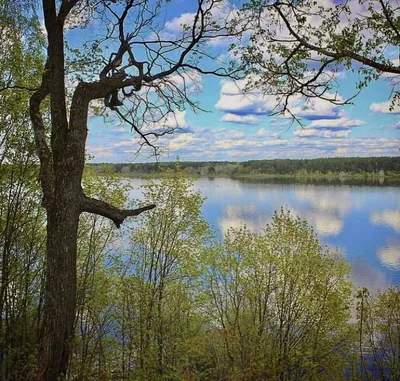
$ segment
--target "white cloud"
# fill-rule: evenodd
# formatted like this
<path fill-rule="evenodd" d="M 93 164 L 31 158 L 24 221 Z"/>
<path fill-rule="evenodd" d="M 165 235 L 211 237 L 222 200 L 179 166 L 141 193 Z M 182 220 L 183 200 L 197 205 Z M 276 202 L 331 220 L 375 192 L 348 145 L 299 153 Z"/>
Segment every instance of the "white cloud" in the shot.
<path fill-rule="evenodd" d="M 351 132 L 350 130 L 339 130 L 337 131 L 321 129 L 316 129 L 307 127 L 302 129 L 297 129 L 294 133 L 295 136 L 304 137 L 318 137 L 327 139 L 332 138 L 343 138 L 348 137 Z"/>
<path fill-rule="evenodd" d="M 263 128 L 261 128 L 256 132 L 256 136 L 261 137 L 265 137 L 271 135 L 271 131 L 268 131 L 270 130 Z"/>
<path fill-rule="evenodd" d="M 290 108 L 292 113 L 297 116 L 302 118 L 309 119 L 339 118 L 343 116 L 340 112 L 338 106 L 326 100 L 318 98 L 314 98 L 308 99 L 299 98 L 295 101 L 293 101 L 294 105 Z M 328 99 L 334 99 L 338 102 L 342 102 L 343 98 L 339 94 L 334 94 L 326 93 L 325 96 Z"/>
<path fill-rule="evenodd" d="M 219 120 L 221 121 L 233 123 L 242 124 L 256 125 L 260 123 L 261 121 L 260 119 L 252 115 L 247 115 L 243 116 L 229 113 L 225 115 Z"/>
<path fill-rule="evenodd" d="M 264 95 L 260 90 L 253 90 L 246 92 L 244 92 L 247 82 L 247 80 L 234 81 L 223 81 L 221 89 L 220 98 L 215 106 L 218 110 L 233 114 L 243 115 L 250 114 L 256 115 L 259 114 L 267 114 L 271 112 L 276 105 L 276 99 L 272 96 Z"/>
<path fill-rule="evenodd" d="M 172 111 L 162 118 L 156 123 L 148 124 L 142 128 L 142 132 L 146 132 L 163 129 L 167 129 L 182 128 L 188 127 L 188 124 L 186 120 L 186 111 L 181 111 Z"/>
<path fill-rule="evenodd" d="M 230 29 L 232 24 L 234 24 L 237 31 L 241 30 L 244 31 L 248 25 L 242 13 L 240 15 L 237 8 L 231 4 L 229 0 L 220 0 L 212 3 L 210 3 L 202 7 L 204 12 L 207 7 L 205 14 L 205 22 L 203 36 L 208 47 L 217 48 L 231 44 L 235 42 L 240 42 L 242 35 L 230 36 Z M 175 33 L 184 32 L 185 34 L 190 33 L 197 13 L 187 12 L 166 22 L 164 28 Z"/>
<path fill-rule="evenodd" d="M 80 2 L 80 5 L 78 2 L 77 6 L 73 7 L 71 12 L 68 15 L 65 21 L 64 26 L 64 30 L 68 30 L 84 26 L 93 20 L 93 16 L 97 11 L 96 7 L 88 2 Z"/>
<path fill-rule="evenodd" d="M 177 73 L 168 77 L 168 82 L 170 82 L 179 88 L 179 89 L 184 90 L 189 94 L 194 93 L 199 93 L 202 88 L 202 77 L 199 72 L 192 71 L 188 71 L 183 73 Z"/>
<path fill-rule="evenodd" d="M 345 139 L 337 136 L 327 138 L 322 136 L 315 136 L 311 139 L 303 136 L 291 137 L 296 131 L 289 131 L 279 137 L 270 132 L 268 128 L 261 128 L 253 132 L 249 129 L 244 131 L 231 128 L 207 127 L 199 128 L 191 127 L 189 132 L 182 130 L 178 133 L 164 136 L 155 142 L 159 146 L 166 148 L 171 158 L 178 156 L 183 160 L 241 160 L 285 158 L 304 158 L 346 156 L 363 156 L 398 155 L 398 149 L 400 145 L 400 138 L 353 138 L 349 137 Z M 107 161 L 119 161 L 130 160 L 133 155 L 129 152 L 137 150 L 137 135 L 130 144 L 130 136 L 122 137 L 124 143 L 118 147 L 114 146 L 116 128 L 103 128 L 101 132 L 104 136 L 95 138 L 107 141 L 104 143 L 95 143 L 93 131 L 89 137 L 89 153 L 96 154 L 94 150 L 106 152 L 112 152 L 116 155 Z M 185 115 L 181 114 L 179 124 L 186 124 Z M 389 219 L 389 217 L 375 216 L 374 221 L 378 222 L 379 218 Z"/>
<path fill-rule="evenodd" d="M 184 13 L 179 16 L 174 18 L 171 20 L 166 22 L 164 27 L 172 31 L 181 31 L 184 26 L 190 26 L 194 23 L 195 13 Z"/>
<path fill-rule="evenodd" d="M 195 135 L 191 133 L 187 133 L 187 134 L 184 133 L 182 134 L 173 135 L 175 136 L 169 141 L 168 148 L 171 151 L 185 149 L 193 149 L 191 150 L 195 151 L 197 146 L 199 149 L 203 144 L 207 142 L 207 140 L 206 139 L 199 136 L 195 136 Z"/>
<path fill-rule="evenodd" d="M 348 155 L 350 151 L 349 152 L 349 148 L 348 148 L 341 147 L 337 148 L 334 152 L 335 155 L 340 156 L 346 156 Z"/>
<path fill-rule="evenodd" d="M 348 128 L 360 126 L 365 124 L 365 122 L 361 120 L 357 119 L 351 119 L 347 117 L 340 117 L 342 118 L 334 119 L 321 119 L 312 121 L 307 127 L 308 128 L 333 128 L 331 129 L 340 128 Z"/>
<path fill-rule="evenodd" d="M 398 100 L 397 103 L 393 104 L 391 100 L 386 102 L 378 103 L 372 103 L 369 107 L 371 111 L 378 113 L 399 114 L 400 112 L 400 103 Z"/>
<path fill-rule="evenodd" d="M 218 110 L 232 114 L 243 115 L 267 115 L 280 109 L 279 101 L 275 95 L 264 94 L 261 90 L 255 89 L 245 91 L 250 80 L 253 83 L 257 81 L 256 76 L 252 76 L 238 81 L 222 81 L 220 97 L 215 106 Z M 307 119 L 324 118 L 342 118 L 344 113 L 340 113 L 338 106 L 328 101 L 319 98 L 305 99 L 296 95 L 289 99 L 288 107 L 292 113 L 299 117 Z M 340 95 L 327 93 L 326 98 L 334 98 L 339 102 L 344 101 Z"/>

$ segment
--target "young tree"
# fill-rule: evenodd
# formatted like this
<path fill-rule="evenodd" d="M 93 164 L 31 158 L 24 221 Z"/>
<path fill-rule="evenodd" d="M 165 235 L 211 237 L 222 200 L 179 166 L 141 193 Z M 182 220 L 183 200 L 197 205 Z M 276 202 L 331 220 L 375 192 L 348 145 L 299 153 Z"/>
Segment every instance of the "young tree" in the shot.
<path fill-rule="evenodd" d="M 192 364 L 190 358 L 196 349 L 193 344 L 201 325 L 197 290 L 199 271 L 203 253 L 209 237 L 209 228 L 201 213 L 201 207 L 204 199 L 199 193 L 193 190 L 193 182 L 177 167 L 175 171 L 165 171 L 161 182 L 150 181 L 144 188 L 145 200 L 150 203 L 157 201 L 157 209 L 139 217 L 138 224 L 131 237 L 131 254 L 126 273 L 120 278 L 119 313 L 118 317 L 122 364 L 119 370 L 123 377 L 144 380 L 182 379 Z"/>
<path fill-rule="evenodd" d="M 40 24 L 28 7 L 24 8 L 19 2 L 11 2 L 0 0 L 0 52 L 3 58 L 0 63 L 0 253 L 0 379 L 9 380 L 25 380 L 35 375 L 36 365 L 38 324 L 41 310 L 42 272 L 43 267 L 45 230 L 44 225 L 44 212 L 40 205 L 40 189 L 37 179 L 38 174 L 32 133 L 29 123 L 29 112 L 28 108 L 29 94 L 21 90 L 26 87 L 37 86 L 43 62 L 41 51 L 44 45 L 41 37 Z"/>
<path fill-rule="evenodd" d="M 366 377 L 370 379 L 383 380 L 400 380 L 400 290 L 398 286 L 396 287 L 391 287 L 383 291 L 379 291 L 376 296 L 370 296 L 365 288 L 358 293 L 357 318 L 359 332 L 360 358 L 359 373 L 360 377 Z"/>
<path fill-rule="evenodd" d="M 345 364 L 343 355 L 352 343 L 348 322 L 351 299 L 351 284 L 347 281 L 348 265 L 336 254 L 320 246 L 313 231 L 305 222 L 283 211 L 274 215 L 271 223 L 259 234 L 251 233 L 245 228 L 230 231 L 225 238 L 223 246 L 215 251 L 206 279 L 206 289 L 209 296 L 209 312 L 214 329 L 214 337 L 211 346 L 217 375 L 224 375 L 233 380 L 322 380 L 343 379 Z"/>
<path fill-rule="evenodd" d="M 247 87 L 262 89 L 267 94 L 274 94 L 279 104 L 275 110 L 278 113 L 289 112 L 300 96 L 307 99 L 318 98 L 340 105 L 349 102 L 352 98 L 344 99 L 337 95 L 337 85 L 338 72 L 344 69 L 358 71 L 360 80 L 356 85 L 355 95 L 373 80 L 384 77 L 389 79 L 392 87 L 391 100 L 387 105 L 392 111 L 398 111 L 400 106 L 399 80 L 400 76 L 400 64 L 399 60 L 400 36 L 399 10 L 397 1 L 380 0 L 327 1 L 322 4 L 316 1 L 249 1 L 244 8 L 259 22 L 248 44 L 239 52 L 252 75 Z"/>
<path fill-rule="evenodd" d="M 75 335 L 73 352 L 68 369 L 68 379 L 85 381 L 90 380 L 108 380 L 112 378 L 114 348 L 118 346 L 118 342 L 112 332 L 116 330 L 113 321 L 113 312 L 116 300 L 118 296 L 115 291 L 118 280 L 118 270 L 121 259 L 121 248 L 117 241 L 122 241 L 119 233 L 114 229 L 110 220 L 95 214 L 84 213 L 81 217 L 78 236 L 77 275 L 78 280 L 77 293 L 77 305 L 75 323 Z M 92 167 L 85 167 L 83 182 L 86 194 L 111 202 L 115 205 L 123 205 L 127 200 L 128 186 L 121 186 L 120 178 L 105 168 L 99 175 Z"/>
<path fill-rule="evenodd" d="M 40 181 L 43 192 L 43 202 L 47 215 L 47 252 L 44 314 L 40 347 L 40 368 L 38 380 L 53 380 L 65 374 L 71 350 L 76 301 L 76 268 L 78 219 L 82 212 L 94 213 L 111 219 L 118 228 L 126 217 L 137 215 L 154 207 L 154 204 L 131 210 L 117 208 L 104 201 L 86 196 L 82 190 L 81 181 L 85 160 L 85 146 L 88 130 L 87 124 L 90 101 L 103 100 L 106 107 L 114 112 L 136 132 L 145 144 L 153 145 L 153 139 L 173 131 L 167 122 L 169 112 L 182 110 L 185 104 L 194 105 L 187 97 L 187 89 L 179 85 L 176 76 L 184 83 L 187 78 L 196 74 L 231 75 L 232 71 L 215 66 L 218 61 L 212 60 L 200 67 L 200 58 L 213 58 L 202 49 L 208 40 L 233 34 L 225 24 L 226 13 L 216 19 L 217 9 L 223 2 L 219 0 L 198 0 L 189 25 L 183 26 L 181 33 L 171 38 L 161 32 L 164 22 L 166 6 L 162 0 L 145 0 L 138 2 L 131 0 L 60 0 L 42 0 L 44 22 L 48 39 L 47 58 L 41 83 L 30 98 L 30 114 L 35 137 L 36 151 L 40 161 Z M 72 79 L 65 76 L 66 70 L 65 33 L 75 25 L 93 32 L 99 37 L 86 46 L 91 55 L 82 58 L 80 53 L 85 50 L 85 45 L 70 51 L 77 54 L 68 63 L 68 68 L 80 69 L 76 76 L 77 83 L 69 100 L 66 96 L 66 82 Z M 46 130 L 42 109 L 43 103 L 49 96 L 50 102 L 50 131 Z"/>

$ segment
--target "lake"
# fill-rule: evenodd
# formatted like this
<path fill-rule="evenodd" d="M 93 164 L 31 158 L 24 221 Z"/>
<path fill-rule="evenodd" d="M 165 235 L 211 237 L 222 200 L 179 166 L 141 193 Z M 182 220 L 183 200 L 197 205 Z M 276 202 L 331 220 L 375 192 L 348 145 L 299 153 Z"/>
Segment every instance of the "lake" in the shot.
<path fill-rule="evenodd" d="M 334 249 L 338 249 L 352 265 L 352 279 L 357 285 L 366 287 L 372 292 L 393 285 L 400 285 L 400 185 L 345 185 L 341 184 L 307 183 L 238 180 L 225 178 L 199 178 L 194 185 L 206 198 L 203 207 L 203 215 L 220 237 L 231 227 L 238 227 L 244 223 L 252 231 L 257 232 L 270 222 L 273 212 L 283 207 L 306 220 L 315 228 L 321 243 Z M 147 180 L 133 179 L 132 184 L 136 187 L 144 184 Z M 131 197 L 140 198 L 140 190 L 132 192 Z"/>

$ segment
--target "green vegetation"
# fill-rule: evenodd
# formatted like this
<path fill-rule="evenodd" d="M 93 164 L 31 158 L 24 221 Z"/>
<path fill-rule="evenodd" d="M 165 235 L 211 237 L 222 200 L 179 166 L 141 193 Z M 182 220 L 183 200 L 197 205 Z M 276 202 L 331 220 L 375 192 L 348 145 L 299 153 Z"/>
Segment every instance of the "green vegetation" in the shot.
<path fill-rule="evenodd" d="M 158 201 L 158 208 L 140 216 L 133 226 L 127 226 L 122 240 L 108 219 L 91 214 L 84 214 L 79 227 L 77 272 L 78 276 L 77 307 L 74 326 L 75 338 L 71 343 L 72 357 L 65 380 L 246 380 L 351 380 L 366 376 L 371 380 L 398 379 L 400 288 L 391 288 L 371 298 L 366 290 L 357 291 L 349 280 L 349 266 L 340 254 L 320 245 L 312 228 L 285 209 L 275 214 L 261 233 L 252 233 L 244 227 L 229 230 L 221 243 L 215 239 L 201 212 L 203 197 L 193 190 L 192 181 L 179 167 L 164 172 L 161 181 L 149 181 L 144 187 L 145 203 Z M 1 345 L 5 350 L 0 360 L 0 372 L 7 379 L 21 381 L 36 372 L 37 343 L 43 286 L 44 246 L 43 214 L 38 202 L 24 194 L 23 202 L 14 203 L 4 197 L 0 200 L 3 208 L 12 204 L 17 212 L 12 220 L 5 218 L 16 234 L 9 250 L 3 251 L 1 284 L 4 295 L 1 305 Z M 121 187 L 120 179 L 111 173 L 100 176 L 95 171 L 87 170 L 84 177 L 86 193 L 119 205 L 126 203 L 129 187 Z M 0 236 L 3 249 L 9 247 L 9 235 Z M 25 211 L 28 201 L 30 210 L 28 221 Z"/>
<path fill-rule="evenodd" d="M 399 379 L 399 288 L 391 288 L 371 298 L 366 290 L 356 291 L 348 280 L 348 266 L 340 255 L 321 246 L 311 227 L 285 210 L 278 212 L 260 235 L 242 228 L 230 231 L 219 243 L 200 213 L 203 199 L 194 189 L 186 173 L 210 176 L 326 176 L 330 177 L 371 176 L 380 178 L 399 175 L 399 158 L 374 158 L 254 161 L 243 163 L 182 163 L 183 171 L 172 164 L 163 164 L 162 179 L 146 184 L 144 203 L 125 210 L 129 190 L 114 173 L 158 176 L 159 165 L 116 165 L 84 167 L 89 111 L 113 121 L 112 111 L 135 131 L 141 143 L 156 150 L 153 140 L 175 131 L 168 118 L 190 107 L 197 109 L 184 82 L 196 73 L 239 79 L 239 61 L 223 66 L 206 51 L 211 38 L 241 37 L 251 23 L 236 23 L 247 26 L 240 30 L 213 21 L 212 8 L 221 1 L 198 1 L 192 25 L 184 25 L 180 39 L 156 40 L 162 31 L 163 2 L 50 0 L 42 0 L 40 21 L 35 9 L 39 8 L 37 0 L 0 2 L 0 105 L 0 379 L 9 381 L 100 380 L 289 380 Z M 397 24 L 391 25 L 393 9 L 389 7 L 382 18 L 373 8 L 364 29 L 385 31 L 390 39 L 379 38 L 369 49 L 398 44 Z M 361 87 L 382 73 L 400 73 L 392 64 L 378 67 L 372 62 L 373 73 L 363 67 Z M 293 51 L 289 68 L 305 68 L 302 62 L 315 47 L 303 44 Z M 66 31 L 86 27 L 83 46 L 67 46 Z M 344 53 L 337 63 L 351 64 L 346 41 L 333 35 Z M 284 95 L 322 96 L 326 91 L 314 93 L 290 86 Z M 114 230 L 127 218 L 149 210 L 121 232 Z M 353 41 L 358 29 L 344 29 Z M 265 2 L 253 2 L 255 12 Z M 349 320 L 352 311 L 357 312 L 355 322 Z M 178 76 L 184 83 L 182 87 L 175 82 Z"/>
<path fill-rule="evenodd" d="M 400 178 L 400 157 L 369 157 L 363 158 L 357 157 L 355 158 L 344 158 L 292 159 L 257 160 L 242 162 L 182 162 L 180 166 L 189 174 L 199 176 L 217 177 L 256 178 L 299 178 L 358 179 Z M 128 163 L 104 164 L 108 167 L 112 168 L 115 173 L 135 177 L 157 177 L 165 169 L 174 167 L 176 163 L 170 162 L 160 163 Z M 98 164 L 88 164 L 97 168 Z"/>

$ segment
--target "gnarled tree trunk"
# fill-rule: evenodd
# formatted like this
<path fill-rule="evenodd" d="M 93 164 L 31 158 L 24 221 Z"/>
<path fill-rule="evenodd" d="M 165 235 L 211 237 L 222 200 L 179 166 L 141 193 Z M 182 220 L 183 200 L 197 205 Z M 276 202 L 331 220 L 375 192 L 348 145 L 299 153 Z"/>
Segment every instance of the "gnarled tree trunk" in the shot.
<path fill-rule="evenodd" d="M 156 206 L 152 205 L 132 210 L 118 209 L 103 201 L 85 196 L 81 186 L 82 174 L 84 169 L 88 111 L 90 101 L 103 98 L 105 106 L 116 112 L 123 121 L 131 126 L 144 143 L 154 148 L 149 137 L 156 138 L 173 132 L 174 128 L 167 125 L 166 115 L 171 111 L 181 111 L 185 102 L 195 108 L 194 103 L 189 100 L 185 89 L 180 89 L 174 80 L 167 78 L 178 73 L 185 83 L 183 75 L 196 71 L 202 75 L 211 74 L 221 77 L 231 77 L 231 71 L 219 67 L 214 70 L 202 70 L 196 66 L 199 43 L 203 40 L 230 35 L 231 29 L 223 25 L 219 27 L 213 22 L 211 9 L 223 0 L 198 0 L 191 30 L 177 40 L 173 38 L 169 41 L 152 37 L 146 44 L 141 38 L 148 35 L 150 24 L 157 23 L 156 16 L 160 9 L 158 1 L 153 9 L 147 5 L 151 2 L 130 0 L 119 2 L 108 0 L 95 1 L 69 0 L 41 0 L 48 40 L 47 59 L 41 85 L 32 95 L 30 101 L 30 115 L 34 132 L 36 151 L 40 161 L 40 180 L 43 193 L 43 205 L 47 212 L 47 241 L 46 278 L 37 381 L 54 381 L 65 376 L 71 352 L 75 318 L 77 281 L 76 276 L 77 236 L 79 217 L 82 212 L 94 213 L 112 220 L 118 228 L 126 217 L 137 215 Z M 115 20 L 112 28 L 108 28 L 103 42 L 109 41 L 114 51 L 99 73 L 99 80 L 90 82 L 80 81 L 74 91 L 69 111 L 67 112 L 65 82 L 64 24 L 69 13 L 76 7 L 77 12 L 94 5 L 109 14 L 103 18 L 110 24 L 109 16 Z M 49 135 L 41 113 L 42 102 L 50 97 L 51 124 Z M 133 97 L 135 101 L 130 111 L 123 113 L 117 108 L 125 105 L 119 98 L 119 91 L 126 98 Z M 154 127 L 143 131 L 136 120 L 144 121 Z M 153 89 L 156 98 L 154 102 L 147 92 L 141 93 L 143 86 L 145 90 Z M 131 116 L 142 109 L 149 118 Z M 139 46 L 146 51 L 135 55 L 134 49 Z M 127 33 L 124 28 L 125 23 L 131 24 L 131 32 Z M 194 61 L 189 57 L 192 50 L 196 57 Z M 160 129 L 163 119 L 166 126 Z M 105 45 L 105 52 L 111 47 Z M 138 35 L 143 28 L 143 36 Z"/>

